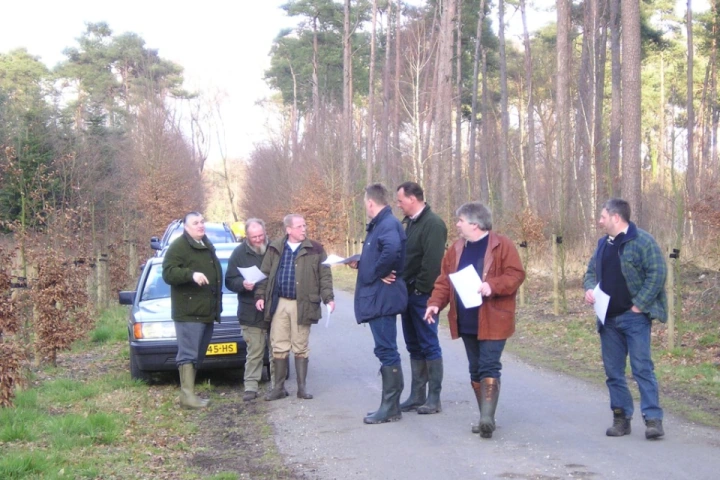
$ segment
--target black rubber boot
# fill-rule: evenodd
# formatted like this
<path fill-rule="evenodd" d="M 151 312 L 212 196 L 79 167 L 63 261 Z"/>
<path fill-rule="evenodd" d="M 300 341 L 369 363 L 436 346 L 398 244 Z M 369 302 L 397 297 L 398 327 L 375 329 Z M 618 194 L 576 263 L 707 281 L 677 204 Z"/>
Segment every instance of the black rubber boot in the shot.
<path fill-rule="evenodd" d="M 426 360 L 415 360 L 411 359 L 411 392 L 406 401 L 400 404 L 401 411 L 406 412 L 416 410 L 425 403 L 427 397 L 426 393 L 428 380 L 428 370 Z"/>
<path fill-rule="evenodd" d="M 364 423 L 369 424 L 377 424 L 397 421 L 402 418 L 402 413 L 400 409 L 399 399 L 404 386 L 403 375 L 401 365 L 385 367 L 381 367 L 382 383 L 382 390 L 381 403 L 379 409 L 372 414 L 364 417 Z"/>
<path fill-rule="evenodd" d="M 306 392 L 306 380 L 308 365 L 308 358 L 295 356 L 295 363 L 297 382 L 298 388 L 297 393 L 297 397 L 301 399 L 312 399 L 314 396 Z"/>
<path fill-rule="evenodd" d="M 631 434 L 631 418 L 626 417 L 624 410 L 621 408 L 614 408 L 613 411 L 613 425 L 605 431 L 607 436 L 616 437 L 627 435 Z"/>
<path fill-rule="evenodd" d="M 645 419 L 646 428 L 645 437 L 650 440 L 658 438 L 664 436 L 664 431 L 662 423 L 662 419 Z"/>
<path fill-rule="evenodd" d="M 496 428 L 495 419 L 495 413 L 499 397 L 500 389 L 500 379 L 492 378 L 485 378 L 480 381 L 481 401 L 480 410 L 481 414 L 479 426 L 480 434 L 482 438 L 492 438 L 493 433 Z"/>
<path fill-rule="evenodd" d="M 419 414 L 434 414 L 442 411 L 440 396 L 442 387 L 443 373 L 443 361 L 441 357 L 437 359 L 426 362 L 428 374 L 428 394 L 426 402 L 421 406 L 417 410 Z"/>
<path fill-rule="evenodd" d="M 471 385 L 473 389 L 476 400 L 478 407 L 478 411 L 481 411 L 482 407 L 481 382 L 477 382 L 471 381 Z M 480 420 L 477 425 L 472 425 L 472 433 L 476 434 L 480 433 Z"/>
<path fill-rule="evenodd" d="M 287 394 L 284 387 L 284 384 L 288 374 L 289 358 L 278 359 L 280 358 L 273 358 L 274 365 L 275 381 L 273 388 L 265 397 L 265 401 L 271 401 L 279 399 L 286 398 Z"/>

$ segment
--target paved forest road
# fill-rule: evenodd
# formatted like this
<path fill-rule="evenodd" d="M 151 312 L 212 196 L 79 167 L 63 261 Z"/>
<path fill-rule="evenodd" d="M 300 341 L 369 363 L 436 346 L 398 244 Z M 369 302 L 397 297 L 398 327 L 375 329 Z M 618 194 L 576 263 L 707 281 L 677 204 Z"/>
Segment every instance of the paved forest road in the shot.
<path fill-rule="evenodd" d="M 470 432 L 470 422 L 477 421 L 478 411 L 469 382 L 465 353 L 461 341 L 452 341 L 445 330 L 442 340 L 445 368 L 442 397 L 443 412 L 435 415 L 403 414 L 402 421 L 378 425 L 363 425 L 364 412 L 376 409 L 380 401 L 381 382 L 369 327 L 356 325 L 352 309 L 352 295 L 338 291 L 336 299 L 338 307 L 326 329 L 324 320 L 312 329 L 308 389 L 316 397 L 312 400 L 297 400 L 294 367 L 287 384 L 291 397 L 270 403 L 270 421 L 274 426 L 280 451 L 295 469 L 312 479 L 553 479 L 720 479 L 720 431 L 697 426 L 666 414 L 665 423 L 666 438 L 656 441 L 646 441 L 641 417 L 637 411 L 632 423 L 633 435 L 617 438 L 605 437 L 605 430 L 612 422 L 605 389 L 525 364 L 508 355 L 504 355 L 503 380 L 497 415 L 498 428 L 490 441 Z M 409 361 L 399 332 L 405 379 L 404 401 L 410 386 Z"/>

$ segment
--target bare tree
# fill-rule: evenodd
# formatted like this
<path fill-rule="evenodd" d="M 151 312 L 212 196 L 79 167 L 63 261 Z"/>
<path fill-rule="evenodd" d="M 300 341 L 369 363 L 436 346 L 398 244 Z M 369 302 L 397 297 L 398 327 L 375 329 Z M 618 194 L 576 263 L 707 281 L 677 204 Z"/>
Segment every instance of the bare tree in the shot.
<path fill-rule="evenodd" d="M 478 174 L 476 166 L 476 147 L 478 104 L 478 96 L 479 88 L 478 81 L 479 71 L 478 73 L 481 54 L 483 27 L 483 23 L 485 19 L 485 0 L 479 0 L 479 9 L 477 25 L 473 61 L 473 83 L 470 128 L 470 135 L 468 155 L 468 162 L 469 178 L 470 184 L 468 189 L 470 198 L 477 198 L 479 191 L 480 179 L 485 177 Z"/>
<path fill-rule="evenodd" d="M 369 81 L 368 106 L 366 144 L 366 185 L 371 184 L 373 179 L 373 171 L 374 129 L 374 91 L 375 61 L 376 36 L 377 14 L 377 0 L 372 0 L 372 22 L 370 50 Z"/>
<path fill-rule="evenodd" d="M 569 190 L 568 185 L 570 177 L 570 136 L 571 138 L 569 104 L 570 98 L 569 71 L 567 67 L 571 62 L 570 39 L 571 17 L 571 0 L 557 0 L 557 81 L 556 106 L 557 115 L 556 162 L 555 175 L 560 176 L 554 188 L 554 203 L 553 240 L 552 244 L 554 253 L 553 257 L 554 263 L 553 275 L 554 281 L 554 311 L 556 315 L 566 311 L 565 284 L 565 263 L 563 239 L 566 227 Z"/>
<path fill-rule="evenodd" d="M 641 70 L 640 4 L 639 0 L 625 1 L 621 2 L 622 44 L 622 190 L 622 195 L 632 206 L 635 218 L 642 222 L 643 216 L 641 154 L 640 148 L 641 140 Z"/>
<path fill-rule="evenodd" d="M 353 91 L 352 84 L 353 80 L 352 69 L 352 48 L 351 37 L 350 6 L 351 0 L 344 0 L 343 67 L 343 138 L 342 173 L 342 177 L 344 184 L 343 193 L 349 194 L 350 165 L 352 153 L 352 139 L 353 127 L 352 105 Z"/>
<path fill-rule="evenodd" d="M 606 181 L 608 196 L 620 195 L 620 149 L 622 138 L 622 74 L 620 53 L 621 40 L 620 0 L 609 0 L 610 6 L 611 56 L 611 105 L 608 167 L 606 175 Z"/>
<path fill-rule="evenodd" d="M 499 144 L 500 196 L 500 202 L 496 210 L 501 217 L 505 210 L 510 208 L 509 201 L 511 197 L 511 193 L 509 188 L 510 182 L 510 174 L 508 152 L 509 124 L 508 99 L 507 74 L 507 61 L 505 39 L 505 0 L 498 0 L 498 9 L 499 58 L 500 70 L 500 102 L 501 130 Z"/>
<path fill-rule="evenodd" d="M 526 4 L 525 0 L 520 0 L 520 5 L 523 27 L 524 58 L 525 76 L 525 86 L 527 93 L 527 151 L 526 160 L 524 163 L 524 170 L 525 174 L 523 180 L 526 186 L 523 190 L 523 200 L 522 205 L 525 209 L 530 206 L 528 191 L 532 188 L 526 185 L 531 182 L 532 175 L 526 175 L 535 165 L 535 131 L 534 110 L 533 73 L 532 56 L 526 16 Z"/>
<path fill-rule="evenodd" d="M 692 8 L 692 0 L 687 0 L 687 57 L 687 102 L 686 106 L 687 112 L 687 169 L 686 173 L 687 177 L 687 189 L 689 204 L 691 207 L 696 199 L 696 169 L 694 153 L 694 139 L 695 117 L 693 99 L 693 85 L 694 51 L 692 25 L 693 21 Z"/>

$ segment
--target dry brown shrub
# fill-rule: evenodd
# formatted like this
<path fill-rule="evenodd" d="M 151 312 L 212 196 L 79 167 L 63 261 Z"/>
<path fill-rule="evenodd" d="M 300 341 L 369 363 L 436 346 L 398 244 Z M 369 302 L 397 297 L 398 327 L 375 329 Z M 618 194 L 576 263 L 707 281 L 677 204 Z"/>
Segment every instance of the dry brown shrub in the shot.
<path fill-rule="evenodd" d="M 545 240 L 544 231 L 547 222 L 533 212 L 529 207 L 522 211 L 518 212 L 513 215 L 515 221 L 508 226 L 507 231 L 510 236 L 524 242 L 531 243 L 538 243 Z"/>
<path fill-rule="evenodd" d="M 76 210 L 55 211 L 50 218 L 47 235 L 28 249 L 28 259 L 35 268 L 36 276 L 30 283 L 31 290 L 30 297 L 33 305 L 36 361 L 46 360 L 55 365 L 58 351 L 69 349 L 76 340 L 83 338 L 94 326 L 94 309 L 88 294 L 88 280 L 92 269 L 91 259 L 88 253 L 90 246 L 85 240 L 87 236 L 77 220 L 80 216 Z"/>
<path fill-rule="evenodd" d="M 11 277 L 7 267 L 12 264 L 10 255 L 0 246 L 0 407 L 10 407 L 15 394 L 15 388 L 22 383 L 22 376 L 21 367 L 25 358 L 24 351 L 17 343 L 15 336 L 20 327 L 20 321 L 18 317 L 15 299 L 12 294 L 12 286 Z"/>
<path fill-rule="evenodd" d="M 308 227 L 308 237 L 316 240 L 326 245 L 339 245 L 344 238 L 344 233 L 346 229 L 346 217 L 342 208 L 339 186 L 333 187 L 326 184 L 318 172 L 307 177 L 304 189 L 294 195 L 291 201 L 294 212 L 303 215 Z"/>

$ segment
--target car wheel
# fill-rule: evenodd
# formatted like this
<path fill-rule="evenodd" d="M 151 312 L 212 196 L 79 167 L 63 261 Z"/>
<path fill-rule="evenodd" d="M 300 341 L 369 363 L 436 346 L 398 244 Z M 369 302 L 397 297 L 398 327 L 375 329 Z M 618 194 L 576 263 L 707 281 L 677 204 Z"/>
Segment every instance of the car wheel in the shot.
<path fill-rule="evenodd" d="M 130 349 L 130 373 L 132 379 L 141 381 L 147 383 L 151 380 L 151 376 L 150 372 L 140 369 L 137 363 L 136 357 Z"/>

